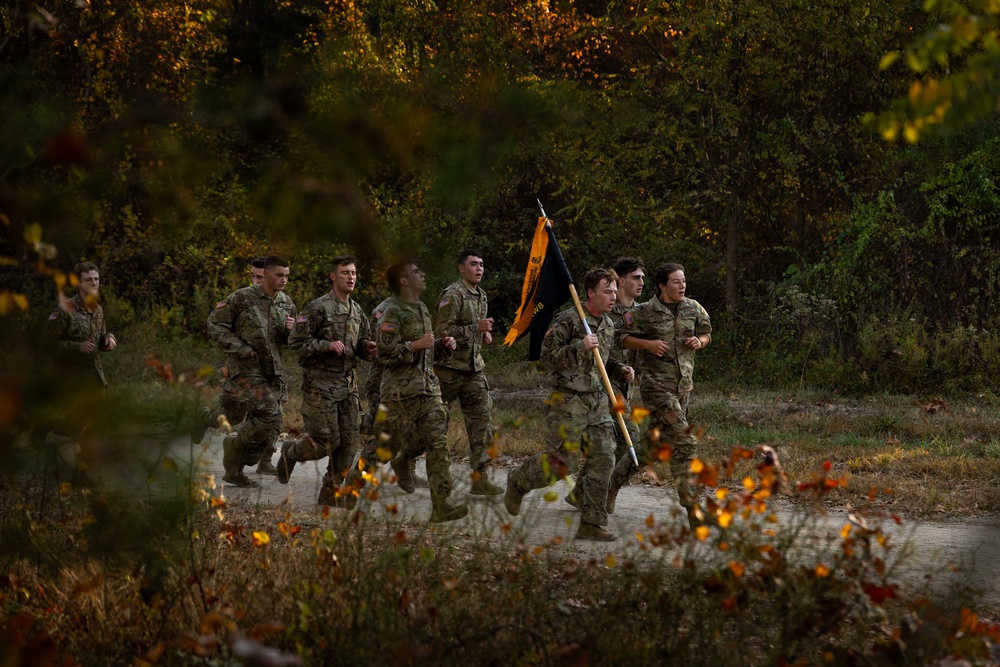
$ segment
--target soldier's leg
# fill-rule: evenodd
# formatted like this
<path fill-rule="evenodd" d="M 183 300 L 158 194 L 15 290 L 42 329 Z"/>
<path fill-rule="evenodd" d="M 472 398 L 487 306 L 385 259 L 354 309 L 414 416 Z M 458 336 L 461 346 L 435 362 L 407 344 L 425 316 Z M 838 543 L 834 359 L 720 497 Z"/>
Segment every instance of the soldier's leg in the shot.
<path fill-rule="evenodd" d="M 623 470 L 620 476 L 625 478 L 625 483 L 618 483 L 618 489 L 626 483 L 629 475 L 635 470 L 634 464 L 629 468 L 631 457 L 628 453 L 628 442 L 615 418 L 613 428 L 615 445 L 614 452 L 614 460 L 616 464 L 628 455 L 628 462 L 623 461 Z M 641 445 L 638 427 L 631 418 L 631 410 L 626 402 L 626 412 L 624 416 L 624 421 L 632 443 L 638 455 Z M 581 469 L 575 487 L 565 498 L 566 502 L 578 508 L 580 507 L 580 494 L 576 493 L 577 487 L 582 488 L 586 481 L 586 472 Z M 614 512 L 614 503 L 612 499 L 608 512 Z M 609 487 L 611 487 L 611 479 L 609 479 Z M 617 469 L 614 464 L 612 470 Z"/>
<path fill-rule="evenodd" d="M 357 395 L 351 394 L 345 399 L 332 404 L 329 411 L 329 423 L 336 428 L 336 432 L 331 434 L 331 451 L 327 469 L 320 494 L 320 501 L 324 503 L 327 498 L 336 498 L 338 490 L 348 472 L 358 448 L 360 410 Z"/>
<path fill-rule="evenodd" d="M 586 414 L 586 404 L 578 397 L 572 396 L 559 399 L 551 398 L 546 409 L 546 451 L 530 458 L 509 475 L 504 500 L 508 513 L 515 515 L 519 513 L 522 497 L 532 490 L 551 485 L 578 468 L 586 423 L 581 423 L 581 416 Z"/>
<path fill-rule="evenodd" d="M 690 465 L 695 453 L 697 441 L 690 431 L 687 415 L 689 399 L 688 393 L 672 396 L 669 410 L 662 413 L 661 437 L 674 448 L 670 463 L 670 467 L 680 504 L 690 512 L 697 504 L 697 495 L 690 479 Z"/>
<path fill-rule="evenodd" d="M 485 375 L 480 372 L 473 375 L 462 387 L 459 397 L 470 447 L 470 466 L 472 470 L 472 493 L 476 495 L 500 495 L 504 490 L 490 481 L 487 474 L 488 465 L 498 454 L 493 424 L 493 405 Z"/>
<path fill-rule="evenodd" d="M 353 493 L 357 498 L 366 484 L 362 473 L 374 474 L 379 464 L 390 460 L 397 455 L 403 442 L 407 441 L 415 430 L 415 420 L 414 411 L 417 406 L 415 399 L 392 400 L 385 404 L 387 409 L 385 421 L 381 423 L 381 429 L 378 435 L 366 442 L 352 462 L 343 485 L 353 487 Z"/>
<path fill-rule="evenodd" d="M 438 397 L 427 396 L 416 399 L 419 403 L 414 424 L 414 431 L 422 442 L 422 447 L 427 451 L 427 466 L 432 504 L 431 522 L 442 522 L 460 519 L 468 513 L 468 507 L 462 504 L 453 504 L 449 502 L 449 496 L 452 490 L 452 479 L 450 473 L 451 460 L 447 444 L 447 412 Z"/>
<path fill-rule="evenodd" d="M 266 379 L 253 380 L 246 390 L 248 412 L 246 422 L 234 438 L 226 437 L 223 445 L 231 451 L 224 458 L 224 464 L 228 463 L 224 480 L 228 482 L 241 485 L 254 486 L 242 473 L 242 466 L 256 464 L 260 459 L 261 453 L 278 431 L 282 415 L 278 394 Z"/>
<path fill-rule="evenodd" d="M 584 454 L 582 483 L 579 487 L 582 517 L 582 521 L 594 525 L 607 525 L 607 516 L 606 503 L 608 491 L 608 483 L 615 464 L 614 455 L 614 439 L 611 424 L 602 423 L 589 427 L 584 438 Z"/>
<path fill-rule="evenodd" d="M 330 455 L 334 440 L 331 425 L 329 402 L 321 390 L 307 382 L 303 383 L 303 403 L 301 411 L 305 435 L 300 438 L 284 441 L 277 467 L 278 482 L 286 483 L 296 463 L 319 460 Z"/>

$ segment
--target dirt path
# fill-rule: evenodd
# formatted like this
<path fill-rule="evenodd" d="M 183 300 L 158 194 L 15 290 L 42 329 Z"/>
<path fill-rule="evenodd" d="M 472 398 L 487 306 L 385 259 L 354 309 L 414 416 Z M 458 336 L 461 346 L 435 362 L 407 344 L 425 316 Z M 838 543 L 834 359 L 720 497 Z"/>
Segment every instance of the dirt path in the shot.
<path fill-rule="evenodd" d="M 602 557 L 609 553 L 632 556 L 641 556 L 642 546 L 634 533 L 647 531 L 646 520 L 651 514 L 657 523 L 685 521 L 678 514 L 674 491 L 647 484 L 635 484 L 622 489 L 607 528 L 619 538 L 613 543 L 578 542 L 574 538 L 580 514 L 562 500 L 569 487 L 565 480 L 554 486 L 555 501 L 545 501 L 545 489 L 526 495 L 520 516 L 511 518 L 503 508 L 502 497 L 486 498 L 468 495 L 468 467 L 454 463 L 452 473 L 456 486 L 452 497 L 469 503 L 470 515 L 459 521 L 436 526 L 435 530 L 452 534 L 502 539 L 505 524 L 511 534 L 528 545 L 551 544 L 555 538 L 562 538 L 558 547 L 579 556 Z M 982 610 L 1000 614 L 1000 577 L 997 573 L 1000 560 L 1000 520 L 994 518 L 943 522 L 924 521 L 895 523 L 890 521 L 883 527 L 895 548 L 887 561 L 906 551 L 894 578 L 914 591 L 929 586 L 939 592 L 954 582 L 962 582 L 983 591 Z M 230 502 L 277 506 L 288 501 L 296 510 L 320 509 L 315 503 L 326 464 L 325 460 L 296 465 L 289 485 L 280 485 L 274 477 L 255 475 L 249 467 L 246 472 L 263 483 L 260 489 L 220 488 Z M 420 489 L 412 495 L 405 494 L 392 482 L 389 467 L 384 465 L 381 474 L 387 480 L 381 487 L 378 500 L 369 504 L 371 514 L 388 522 L 423 523 L 430 517 L 430 492 Z M 808 539 L 796 542 L 804 551 L 825 549 L 848 521 L 848 512 L 835 510 L 813 518 Z M 792 503 L 773 503 L 782 526 L 803 520 L 803 510 Z M 210 467 L 221 482 L 221 439 L 214 438 L 209 449 Z M 504 487 L 508 470 L 500 467 L 493 472 L 494 481 Z M 418 463 L 418 473 L 425 475 L 423 460 Z M 386 510 L 394 505 L 396 514 Z"/>

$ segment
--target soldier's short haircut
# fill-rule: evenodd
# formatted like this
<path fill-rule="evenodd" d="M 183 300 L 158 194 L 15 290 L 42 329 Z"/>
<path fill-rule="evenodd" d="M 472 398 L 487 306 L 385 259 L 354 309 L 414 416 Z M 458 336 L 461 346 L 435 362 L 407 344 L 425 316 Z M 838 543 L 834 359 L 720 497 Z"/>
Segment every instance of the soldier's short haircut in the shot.
<path fill-rule="evenodd" d="M 478 259 L 483 259 L 482 254 L 477 250 L 470 248 L 465 248 L 458 254 L 457 259 L 457 264 L 463 264 L 469 256 L 480 258 Z"/>
<path fill-rule="evenodd" d="M 639 269 L 645 269 L 644 261 L 640 258 L 634 257 L 619 257 L 612 266 L 612 268 L 619 277 L 624 277 Z"/>
<path fill-rule="evenodd" d="M 73 274 L 79 278 L 84 272 L 97 271 L 99 272 L 99 268 L 95 263 L 91 262 L 81 262 L 76 264 L 72 271 Z"/>
<path fill-rule="evenodd" d="M 655 274 L 656 285 L 659 287 L 668 283 L 670 275 L 678 271 L 685 271 L 684 267 L 677 263 L 667 263 L 658 267 Z"/>
<path fill-rule="evenodd" d="M 347 254 L 334 256 L 331 261 L 332 270 L 335 272 L 339 267 L 357 263 L 355 256 Z"/>
<path fill-rule="evenodd" d="M 283 257 L 275 255 L 270 255 L 265 258 L 264 270 L 268 270 L 276 267 L 289 268 L 289 262 Z"/>
<path fill-rule="evenodd" d="M 393 293 L 398 295 L 401 288 L 400 281 L 406 271 L 407 267 L 415 263 L 411 260 L 403 260 L 394 263 L 387 268 L 386 273 L 386 279 L 388 286 Z"/>
<path fill-rule="evenodd" d="M 605 268 L 594 268 L 587 272 L 584 279 L 584 286 L 586 291 L 595 290 L 599 287 L 602 282 L 607 281 L 612 285 L 616 284 L 618 277 L 614 270 Z"/>
<path fill-rule="evenodd" d="M 251 260 L 251 267 L 257 269 L 264 269 L 267 259 L 266 257 L 258 257 Z"/>

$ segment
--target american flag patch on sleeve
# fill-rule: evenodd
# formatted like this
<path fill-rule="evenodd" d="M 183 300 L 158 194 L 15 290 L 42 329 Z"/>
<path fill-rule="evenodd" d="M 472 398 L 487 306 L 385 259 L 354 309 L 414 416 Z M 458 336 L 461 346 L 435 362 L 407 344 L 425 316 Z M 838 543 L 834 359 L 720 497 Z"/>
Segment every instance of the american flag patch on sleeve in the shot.
<path fill-rule="evenodd" d="M 392 332 L 396 331 L 396 324 L 389 322 L 381 324 L 380 329 L 381 331 Z"/>
<path fill-rule="evenodd" d="M 439 308 L 441 308 L 447 306 L 450 302 L 450 298 L 444 298 L 439 304 Z"/>
<path fill-rule="evenodd" d="M 215 306 L 216 310 L 223 307 L 228 303 L 224 300 L 218 302 Z"/>
<path fill-rule="evenodd" d="M 299 324 L 308 322 L 308 316 L 306 315 L 301 315 L 297 317 L 296 322 L 296 323 L 300 323 Z"/>
<path fill-rule="evenodd" d="M 48 319 L 49 321 L 53 321 L 57 319 L 58 317 L 58 311 L 53 311 L 50 315 Z"/>
<path fill-rule="evenodd" d="M 634 322 L 634 318 L 631 312 L 626 312 L 623 317 L 624 321 L 627 326 L 631 326 Z"/>

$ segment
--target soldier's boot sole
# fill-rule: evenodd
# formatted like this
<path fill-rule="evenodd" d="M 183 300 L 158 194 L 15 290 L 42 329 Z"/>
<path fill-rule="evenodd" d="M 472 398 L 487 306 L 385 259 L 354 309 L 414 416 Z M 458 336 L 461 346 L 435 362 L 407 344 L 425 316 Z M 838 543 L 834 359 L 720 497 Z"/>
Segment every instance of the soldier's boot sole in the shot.
<path fill-rule="evenodd" d="M 470 494 L 484 496 L 494 496 L 506 493 L 504 489 L 494 484 L 489 480 L 485 471 L 478 471 L 478 478 L 475 479 L 477 472 L 472 473 L 474 478 L 471 485 Z"/>
<path fill-rule="evenodd" d="M 507 487 L 504 496 L 504 506 L 508 513 L 514 516 L 519 514 L 524 494 L 518 491 L 508 477 Z"/>
<path fill-rule="evenodd" d="M 227 472 L 223 477 L 224 481 L 235 486 L 245 488 L 256 488 L 260 487 L 260 483 L 248 477 L 241 471 L 236 474 L 231 474 Z"/>
<path fill-rule="evenodd" d="M 398 456 L 390 461 L 390 465 L 397 478 L 397 484 L 401 490 L 408 494 L 414 493 L 416 489 L 414 481 L 410 476 L 409 462 L 406 460 L 400 460 Z"/>
<path fill-rule="evenodd" d="M 426 489 L 430 487 L 428 480 L 417 475 L 416 470 L 416 460 L 410 457 L 408 464 L 409 473 L 415 487 L 418 488 L 422 488 Z"/>
<path fill-rule="evenodd" d="M 581 522 L 576 535 L 577 540 L 601 541 L 608 542 L 616 540 L 613 534 L 599 526 L 591 523 Z"/>
<path fill-rule="evenodd" d="M 289 450 L 293 441 L 287 440 L 283 442 L 276 471 L 277 479 L 281 484 L 287 484 L 291 473 L 295 466 L 296 462 L 289 454 Z"/>
<path fill-rule="evenodd" d="M 430 520 L 431 523 L 440 523 L 452 521 L 460 519 L 467 515 L 469 511 L 468 506 L 464 505 L 452 505 L 446 502 L 433 508 Z"/>

